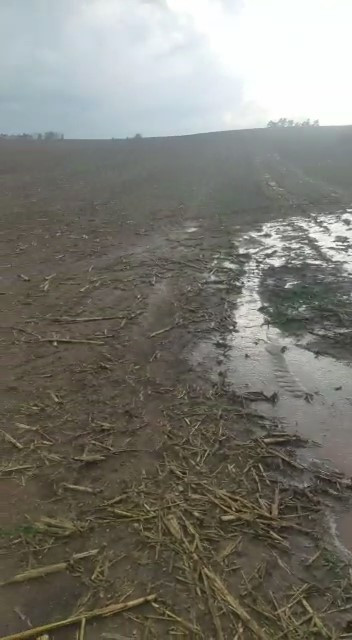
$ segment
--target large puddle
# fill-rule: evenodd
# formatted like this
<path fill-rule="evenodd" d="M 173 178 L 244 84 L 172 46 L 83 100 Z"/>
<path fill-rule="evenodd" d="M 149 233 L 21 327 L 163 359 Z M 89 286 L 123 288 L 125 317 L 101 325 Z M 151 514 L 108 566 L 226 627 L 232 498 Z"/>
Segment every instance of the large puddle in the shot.
<path fill-rule="evenodd" d="M 268 272 L 275 295 L 275 286 L 289 289 L 297 284 L 291 273 L 313 270 L 322 282 L 331 281 L 335 285 L 340 277 L 344 292 L 351 291 L 352 269 L 352 214 L 350 209 L 333 214 L 320 214 L 305 218 L 293 217 L 268 223 L 234 239 L 234 262 L 219 257 L 215 261 L 212 278 L 216 282 L 218 267 L 219 273 L 226 269 L 245 268 L 242 280 L 242 291 L 236 302 L 235 320 L 237 324 L 236 331 L 227 338 L 228 346 L 225 367 L 229 382 L 239 392 L 263 392 L 268 396 L 273 396 L 276 402 L 254 402 L 253 407 L 260 413 L 276 420 L 278 424 L 289 430 L 296 431 L 321 446 L 306 450 L 306 455 L 327 460 L 344 473 L 352 476 L 352 370 L 350 363 L 340 361 L 332 357 L 316 355 L 304 347 L 310 334 L 291 335 L 282 331 L 269 324 L 262 310 L 263 276 L 268 286 Z M 207 349 L 204 344 L 195 359 L 202 360 Z M 276 272 L 281 274 L 276 282 Z M 281 276 L 284 267 L 285 278 Z"/>
<path fill-rule="evenodd" d="M 223 360 L 219 358 L 219 353 L 214 342 L 202 343 L 194 355 L 194 360 L 214 370 L 225 369 L 228 382 L 239 393 L 263 392 L 276 402 L 253 402 L 253 410 L 275 421 L 279 427 L 292 432 L 297 432 L 313 442 L 310 447 L 302 449 L 302 455 L 308 457 L 310 465 L 325 463 L 352 477 L 352 368 L 350 362 L 332 357 L 315 354 L 304 347 L 315 336 L 303 331 L 297 334 L 287 333 L 269 323 L 263 309 L 263 298 L 267 289 L 271 287 L 271 296 L 275 299 L 276 286 L 278 295 L 284 290 L 300 286 L 310 272 L 324 288 L 328 284 L 334 287 L 351 312 L 352 252 L 352 208 L 334 214 L 314 215 L 309 218 L 294 217 L 267 223 L 236 238 L 233 243 L 233 260 L 230 255 L 216 257 L 208 282 L 210 286 L 220 286 L 224 272 L 238 273 L 241 279 L 241 292 L 236 301 L 236 330 L 227 337 Z M 338 550 L 346 552 L 351 557 L 351 511 L 336 516 L 331 513 L 328 528 Z M 349 329 L 339 328 L 340 336 Z M 332 305 L 331 300 L 326 299 L 326 305 Z"/>
<path fill-rule="evenodd" d="M 352 276 L 352 216 L 350 212 L 331 215 L 322 215 L 309 219 L 292 218 L 263 225 L 260 229 L 244 235 L 236 241 L 237 248 L 243 253 L 251 255 L 245 270 L 242 293 L 238 300 L 236 313 L 237 331 L 230 337 L 229 377 L 236 389 L 244 391 L 254 390 L 263 392 L 267 395 L 277 394 L 276 404 L 256 403 L 256 408 L 266 415 L 277 418 L 280 423 L 289 428 L 293 428 L 321 445 L 319 456 L 331 460 L 340 470 L 352 476 L 352 370 L 350 364 L 337 361 L 331 357 L 318 356 L 305 349 L 306 335 L 295 339 L 266 323 L 261 309 L 262 305 L 260 290 L 262 275 L 269 266 L 278 268 L 284 264 L 305 265 L 308 270 L 311 265 L 320 265 L 326 272 L 326 265 L 338 266 L 342 270 Z M 296 284 L 287 280 L 286 288 Z M 333 277 L 327 270 L 326 278 Z"/>

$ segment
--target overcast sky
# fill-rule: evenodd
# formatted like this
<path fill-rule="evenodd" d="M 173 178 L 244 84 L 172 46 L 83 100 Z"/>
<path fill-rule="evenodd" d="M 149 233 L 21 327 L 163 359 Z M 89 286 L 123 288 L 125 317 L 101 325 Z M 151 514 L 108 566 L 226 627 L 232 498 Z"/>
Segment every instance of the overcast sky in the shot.
<path fill-rule="evenodd" d="M 351 46 L 352 0 L 0 0 L 0 132 L 60 130 L 68 137 L 122 137 L 141 132 L 144 136 L 178 134 L 214 130 L 262 126 L 271 118 L 319 118 L 322 124 L 344 124 L 352 122 Z"/>

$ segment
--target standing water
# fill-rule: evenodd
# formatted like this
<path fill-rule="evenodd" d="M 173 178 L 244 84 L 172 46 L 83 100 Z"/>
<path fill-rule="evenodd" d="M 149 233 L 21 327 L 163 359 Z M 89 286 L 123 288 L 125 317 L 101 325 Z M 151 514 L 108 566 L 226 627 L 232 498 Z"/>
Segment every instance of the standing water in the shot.
<path fill-rule="evenodd" d="M 233 388 L 240 393 L 259 391 L 277 398 L 277 403 L 256 402 L 253 407 L 260 413 L 275 420 L 287 430 L 296 431 L 322 446 L 307 451 L 308 455 L 330 461 L 340 471 L 352 476 L 352 364 L 327 355 L 319 355 L 306 349 L 306 344 L 317 338 L 311 326 L 303 324 L 299 333 L 288 333 L 278 328 L 281 324 L 263 313 L 263 306 L 269 291 L 278 311 L 282 312 L 280 297 L 285 290 L 286 299 L 305 283 L 309 292 L 312 281 L 320 287 L 341 285 L 344 303 L 352 313 L 351 287 L 352 273 L 352 211 L 348 210 L 334 214 L 319 214 L 308 219 L 293 217 L 264 224 L 251 232 L 240 235 L 234 242 L 233 260 L 217 258 L 208 284 L 218 283 L 217 268 L 220 274 L 225 270 L 244 270 L 241 293 L 237 299 L 235 312 L 236 330 L 228 337 L 227 377 Z M 200 346 L 193 358 L 198 362 L 209 358 L 209 350 L 206 344 Z M 325 297 L 320 302 L 318 321 L 324 322 Z M 302 302 L 298 311 L 310 315 Z M 340 338 L 348 328 L 339 327 Z"/>
<path fill-rule="evenodd" d="M 309 220 L 297 218 L 264 224 L 260 230 L 245 234 L 236 243 L 239 250 L 250 255 L 244 275 L 242 292 L 237 302 L 236 317 L 236 332 L 230 337 L 231 353 L 229 363 L 229 377 L 236 390 L 242 391 L 255 390 L 270 395 L 277 392 L 278 401 L 275 405 L 256 403 L 257 410 L 276 419 L 288 428 L 292 428 L 322 445 L 318 455 L 329 459 L 342 471 L 352 476 L 352 369 L 349 363 L 344 363 L 327 356 L 317 356 L 304 348 L 307 338 L 307 334 L 295 339 L 267 323 L 262 311 L 262 301 L 260 296 L 263 274 L 269 267 L 275 279 L 275 271 L 287 264 L 325 269 L 327 261 L 332 260 L 352 278 L 352 217 L 349 212 L 344 214 L 343 221 L 335 215 L 319 216 Z M 286 289 L 298 284 L 286 278 Z"/>

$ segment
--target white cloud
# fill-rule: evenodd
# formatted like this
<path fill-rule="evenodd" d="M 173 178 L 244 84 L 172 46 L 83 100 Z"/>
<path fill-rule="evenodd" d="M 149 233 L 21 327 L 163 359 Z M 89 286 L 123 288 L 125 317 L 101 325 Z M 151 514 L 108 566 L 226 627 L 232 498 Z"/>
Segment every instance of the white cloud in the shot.
<path fill-rule="evenodd" d="M 283 116 L 298 118 L 306 117 L 319 118 L 326 124 L 351 123 L 352 103 L 352 86 L 348 79 L 350 71 L 350 29 L 352 22 L 352 0 L 273 0 L 245 0 L 241 3 L 230 3 L 206 0 L 203 7 L 203 1 L 169 0 L 175 7 L 184 5 L 184 11 L 193 17 L 196 28 L 206 35 L 211 49 L 228 74 L 241 79 L 244 89 L 244 100 L 256 105 L 273 118 Z"/>
<path fill-rule="evenodd" d="M 352 22 L 352 0 L 261 0 L 244 0 L 240 2 L 229 2 L 218 0 L 168 0 L 168 4 L 177 13 L 181 12 L 192 18 L 195 28 L 207 38 L 210 49 L 228 75 L 240 79 L 243 85 L 244 105 L 250 104 L 260 118 L 267 114 L 271 119 L 283 116 L 296 118 L 317 117 L 325 124 L 339 124 L 350 123 L 352 118 L 352 86 L 348 79 L 350 71 L 350 30 Z M 243 125 L 249 114 L 243 109 Z"/>

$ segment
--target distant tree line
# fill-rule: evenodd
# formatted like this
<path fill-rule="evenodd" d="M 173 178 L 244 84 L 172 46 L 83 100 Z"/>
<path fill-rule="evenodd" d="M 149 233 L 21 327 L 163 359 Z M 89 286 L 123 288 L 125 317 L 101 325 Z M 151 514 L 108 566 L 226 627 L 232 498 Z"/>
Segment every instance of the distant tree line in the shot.
<path fill-rule="evenodd" d="M 131 139 L 128 135 L 126 138 L 126 140 L 141 140 L 143 137 L 144 136 L 140 133 L 136 133 Z M 119 140 L 119 138 L 112 137 L 111 139 L 112 141 Z"/>
<path fill-rule="evenodd" d="M 303 121 L 294 121 L 293 119 L 281 118 L 278 121 L 271 120 L 267 123 L 267 127 L 272 128 L 277 128 L 298 127 L 316 127 L 320 126 L 318 119 L 311 121 L 309 118 Z"/>
<path fill-rule="evenodd" d="M 0 134 L 0 138 L 12 139 L 41 140 L 64 140 L 64 134 L 60 132 L 50 131 L 46 131 L 48 132 L 29 134 L 30 133 L 14 134 L 3 134 L 5 133 Z"/>

